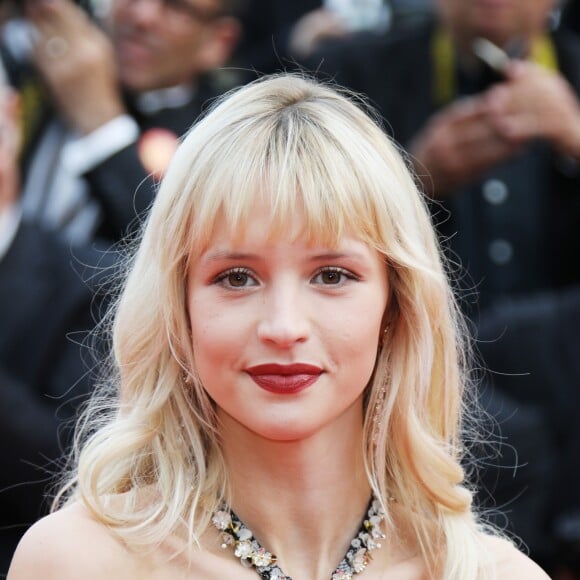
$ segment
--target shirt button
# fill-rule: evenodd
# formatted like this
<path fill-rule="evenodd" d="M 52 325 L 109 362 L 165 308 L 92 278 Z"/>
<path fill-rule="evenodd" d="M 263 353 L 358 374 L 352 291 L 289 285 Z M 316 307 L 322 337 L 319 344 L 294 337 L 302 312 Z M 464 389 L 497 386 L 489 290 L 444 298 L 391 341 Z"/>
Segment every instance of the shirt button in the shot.
<path fill-rule="evenodd" d="M 485 200 L 492 205 L 499 205 L 505 202 L 508 196 L 508 189 L 506 185 L 503 181 L 496 179 L 490 179 L 485 182 L 482 187 L 482 193 Z"/>
<path fill-rule="evenodd" d="M 513 248 L 512 244 L 508 241 L 504 239 L 496 239 L 489 244 L 488 251 L 490 259 L 497 265 L 505 265 L 512 259 L 513 255 Z"/>

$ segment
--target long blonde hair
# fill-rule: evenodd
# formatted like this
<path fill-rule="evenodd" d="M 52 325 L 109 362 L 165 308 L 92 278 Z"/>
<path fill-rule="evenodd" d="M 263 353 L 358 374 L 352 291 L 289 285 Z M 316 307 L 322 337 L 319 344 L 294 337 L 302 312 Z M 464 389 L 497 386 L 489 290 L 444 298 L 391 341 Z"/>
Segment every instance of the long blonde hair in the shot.
<path fill-rule="evenodd" d="M 186 308 L 186 280 L 188 269 L 208 244 L 218 220 L 224 220 L 235 232 L 243 228 L 258 196 L 268 193 L 272 231 L 285 232 L 298 202 L 306 220 L 305 235 L 333 245 L 347 228 L 384 255 L 392 294 L 385 320 L 390 329 L 379 351 L 374 375 L 365 392 L 364 451 L 369 482 L 389 513 L 387 498 L 393 494 L 409 518 L 409 524 L 430 568 L 448 580 L 480 579 L 484 554 L 462 467 L 462 418 L 467 385 L 464 332 L 426 206 L 402 155 L 385 135 L 376 117 L 354 96 L 298 75 L 280 75 L 253 82 L 220 99 L 184 138 L 162 182 L 116 307 L 113 328 L 114 369 L 103 396 L 94 396 L 80 431 L 78 460 L 58 499 L 81 498 L 93 514 L 133 546 L 156 546 L 178 532 L 194 545 L 207 526 L 212 512 L 227 493 L 227 476 L 221 452 L 214 406 L 196 375 Z M 184 372 L 194 376 L 185 383 Z"/>

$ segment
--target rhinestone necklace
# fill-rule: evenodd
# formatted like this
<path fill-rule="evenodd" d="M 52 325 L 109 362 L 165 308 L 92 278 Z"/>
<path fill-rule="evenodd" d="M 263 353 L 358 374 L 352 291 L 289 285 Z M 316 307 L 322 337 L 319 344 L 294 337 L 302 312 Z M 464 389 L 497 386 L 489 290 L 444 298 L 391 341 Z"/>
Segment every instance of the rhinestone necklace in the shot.
<path fill-rule="evenodd" d="M 260 545 L 251 532 L 225 502 L 214 514 L 212 518 L 212 523 L 221 533 L 222 542 L 221 547 L 225 549 L 233 545 L 235 555 L 244 567 L 253 568 L 262 580 L 293 580 L 278 567 L 276 557 Z M 362 573 L 371 559 L 370 551 L 381 547 L 380 540 L 387 538 L 380 528 L 385 515 L 378 500 L 373 496 L 370 501 L 367 513 L 362 522 L 358 533 L 351 541 L 348 549 L 344 557 L 331 576 L 331 580 L 351 580 L 353 576 Z"/>

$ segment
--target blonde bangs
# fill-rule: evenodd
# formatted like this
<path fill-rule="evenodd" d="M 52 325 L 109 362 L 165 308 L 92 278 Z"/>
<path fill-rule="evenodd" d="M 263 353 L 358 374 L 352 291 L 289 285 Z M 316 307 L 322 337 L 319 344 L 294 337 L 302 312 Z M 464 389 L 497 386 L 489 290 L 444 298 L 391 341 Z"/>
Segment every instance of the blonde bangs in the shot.
<path fill-rule="evenodd" d="M 195 261 L 207 247 L 218 224 L 226 226 L 234 239 L 242 237 L 257 207 L 268 207 L 270 236 L 275 237 L 301 236 L 314 243 L 335 247 L 346 230 L 388 256 L 392 253 L 395 262 L 412 262 L 400 242 L 405 233 L 404 222 L 409 236 L 421 229 L 417 224 L 409 224 L 409 216 L 417 215 L 412 196 L 402 205 L 400 192 L 413 186 L 394 146 L 386 140 L 380 128 L 359 110 L 327 90 L 292 103 L 273 103 L 269 109 L 243 116 L 233 122 L 227 110 L 237 95 L 218 106 L 210 124 L 203 120 L 190 132 L 173 162 L 159 191 L 157 209 L 163 204 L 163 196 L 168 195 L 164 220 L 168 235 L 176 236 L 182 227 L 183 255 L 188 255 L 188 262 Z M 353 135 L 353 120 L 361 127 L 359 134 Z M 295 229 L 298 216 L 304 225 L 300 232 Z M 327 106 L 321 117 L 320 101 L 324 101 Z M 175 182 L 180 178 L 185 180 L 176 187 Z M 334 116 L 329 122 L 328 113 Z"/>

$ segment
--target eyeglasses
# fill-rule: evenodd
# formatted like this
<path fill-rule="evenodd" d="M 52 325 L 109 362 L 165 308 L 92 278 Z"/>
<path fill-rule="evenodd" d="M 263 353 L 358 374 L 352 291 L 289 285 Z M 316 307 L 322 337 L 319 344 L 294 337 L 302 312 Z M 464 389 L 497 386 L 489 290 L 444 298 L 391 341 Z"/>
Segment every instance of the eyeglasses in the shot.
<path fill-rule="evenodd" d="M 192 4 L 187 0 L 161 0 L 165 9 L 175 12 L 188 15 L 190 18 L 204 22 L 209 22 L 223 15 L 222 10 L 208 10 Z"/>
<path fill-rule="evenodd" d="M 165 12 L 177 16 L 186 16 L 191 19 L 206 23 L 216 19 L 224 15 L 223 10 L 210 10 L 202 8 L 192 3 L 188 0 L 154 0 L 161 4 L 161 6 Z M 138 0 L 124 0 L 130 3 L 134 3 Z"/>

